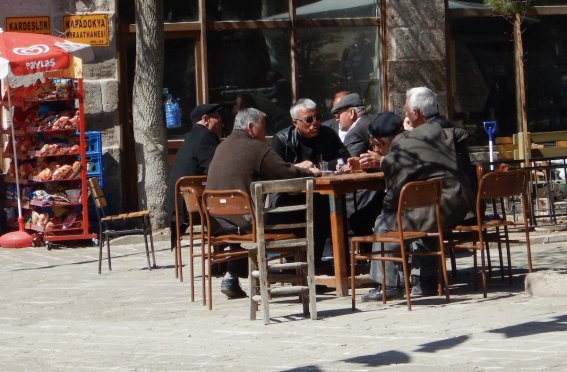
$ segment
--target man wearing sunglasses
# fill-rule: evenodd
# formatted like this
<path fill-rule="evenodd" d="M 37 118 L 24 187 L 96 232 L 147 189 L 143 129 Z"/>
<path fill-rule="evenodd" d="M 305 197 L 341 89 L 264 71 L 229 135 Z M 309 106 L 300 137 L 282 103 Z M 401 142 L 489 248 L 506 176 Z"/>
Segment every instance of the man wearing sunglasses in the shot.
<path fill-rule="evenodd" d="M 290 112 L 292 119 L 292 126 L 280 131 L 273 136 L 271 145 L 273 150 L 281 156 L 285 161 L 301 167 L 308 167 L 317 166 L 321 161 L 328 162 L 329 169 L 336 169 L 338 158 L 345 162 L 350 156 L 348 151 L 336 133 L 331 128 L 321 125 L 321 116 L 318 112 L 316 103 L 310 99 L 300 99 L 291 107 Z M 314 216 L 315 252 L 316 266 L 320 269 L 323 265 L 322 258 L 326 240 L 330 233 L 329 204 L 327 196 L 316 194 L 314 198 Z M 285 205 L 290 195 L 279 195 L 271 201 L 276 205 Z"/>

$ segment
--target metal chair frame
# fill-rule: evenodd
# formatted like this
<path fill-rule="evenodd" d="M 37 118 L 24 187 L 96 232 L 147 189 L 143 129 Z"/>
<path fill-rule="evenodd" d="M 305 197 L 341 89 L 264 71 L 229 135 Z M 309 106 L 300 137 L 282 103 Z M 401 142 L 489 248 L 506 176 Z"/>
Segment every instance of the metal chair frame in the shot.
<path fill-rule="evenodd" d="M 190 292 L 191 302 L 194 302 L 195 290 L 195 283 L 194 262 L 196 257 L 201 257 L 205 247 L 205 232 L 206 228 L 205 219 L 205 215 L 202 205 L 202 195 L 204 191 L 206 182 L 206 176 L 185 176 L 180 178 L 176 181 L 175 190 L 175 194 L 177 198 L 182 198 L 187 212 L 188 218 L 189 256 L 190 286 Z M 181 243 L 183 236 L 180 227 L 184 221 L 180 221 L 180 216 L 179 203 L 175 202 L 176 232 L 175 259 L 175 273 L 181 282 L 183 282 L 183 264 L 181 247 Z M 200 225 L 199 237 L 201 244 L 201 254 L 195 254 L 195 227 Z M 204 260 L 201 260 L 202 286 L 202 290 L 203 304 L 205 304 L 205 269 Z M 199 218 L 198 225 L 194 215 L 197 214 Z"/>
<path fill-rule="evenodd" d="M 440 262 L 440 271 L 438 289 L 439 296 L 444 286 L 446 301 L 450 302 L 443 235 L 440 214 L 440 207 L 442 188 L 442 179 L 437 178 L 432 180 L 408 182 L 402 188 L 399 199 L 396 219 L 398 230 L 352 238 L 350 251 L 351 265 L 351 273 L 355 273 L 355 261 L 360 260 L 377 260 L 382 262 L 382 272 L 385 273 L 385 261 L 398 262 L 402 264 L 405 288 L 405 292 L 408 310 L 412 310 L 409 282 L 410 271 L 408 265 L 408 256 L 414 255 L 438 257 Z M 437 232 L 415 231 L 404 230 L 403 215 L 407 209 L 419 208 L 434 207 L 437 228 Z M 429 237 L 436 237 L 438 241 L 438 250 L 429 252 L 410 252 L 407 248 L 407 244 L 414 240 Z M 381 252 L 361 252 L 361 243 L 381 243 Z M 351 288 L 352 310 L 356 309 L 356 299 L 355 276 L 351 275 Z M 398 243 L 401 248 L 396 251 L 384 251 L 384 243 Z M 386 304 L 386 293 L 382 290 L 382 301 Z M 382 275 L 382 288 L 386 288 L 385 281 L 385 275 Z"/>
<path fill-rule="evenodd" d="M 481 251 L 481 272 L 483 291 L 483 296 L 487 298 L 486 262 L 488 258 L 489 273 L 491 273 L 489 246 L 490 241 L 498 244 L 501 274 L 504 281 L 504 273 L 502 251 L 502 242 L 505 243 L 507 258 L 509 283 L 512 284 L 512 276 L 510 246 L 510 242 L 517 242 L 510 239 L 508 228 L 515 225 L 514 221 L 508 220 L 504 199 L 514 196 L 520 195 L 522 206 L 523 223 L 528 257 L 528 271 L 533 272 L 527 210 L 528 203 L 527 190 L 528 175 L 526 171 L 521 170 L 498 171 L 485 174 L 480 178 L 476 202 L 476 225 L 460 225 L 453 228 L 454 233 L 451 244 L 451 258 L 453 273 L 456 269 L 454 250 L 459 249 L 474 250 L 474 271 L 475 277 L 474 282 L 476 287 L 477 282 L 476 278 L 478 265 L 476 252 Z M 484 210 L 485 202 L 492 202 L 494 215 L 488 217 Z M 472 238 L 465 239 L 459 238 L 459 234 L 472 234 Z M 498 205 L 502 215 L 496 215 Z"/>
<path fill-rule="evenodd" d="M 154 269 L 156 265 L 150 215 L 147 210 L 111 215 L 107 215 L 104 209 L 107 205 L 106 199 L 102 190 L 99 186 L 97 177 L 88 179 L 88 185 L 91 197 L 94 203 L 99 223 L 99 258 L 98 273 L 101 274 L 102 258 L 102 250 L 103 242 L 106 241 L 108 261 L 108 269 L 112 270 L 111 264 L 110 241 L 113 238 L 122 236 L 143 234 L 144 238 L 146 254 L 149 271 L 153 267 L 150 263 L 150 250 L 148 246 L 148 236 L 149 236 L 151 247 L 151 252 Z M 125 222 L 141 224 L 141 227 L 135 227 L 121 228 L 116 225 L 119 223 L 125 223 Z"/>

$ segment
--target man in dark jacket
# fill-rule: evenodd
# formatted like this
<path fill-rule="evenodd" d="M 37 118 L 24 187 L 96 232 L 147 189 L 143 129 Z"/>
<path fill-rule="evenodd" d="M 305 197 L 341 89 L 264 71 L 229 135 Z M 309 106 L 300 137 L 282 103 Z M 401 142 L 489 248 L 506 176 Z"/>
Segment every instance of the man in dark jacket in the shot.
<path fill-rule="evenodd" d="M 334 170 L 340 158 L 344 163 L 351 155 L 332 128 L 321 126 L 321 117 L 318 113 L 316 103 L 310 99 L 300 99 L 290 109 L 293 125 L 286 129 L 282 130 L 274 135 L 271 146 L 285 161 L 296 164 L 308 165 L 313 164 L 318 165 L 321 161 L 328 162 L 329 169 Z M 315 242 L 314 246 L 316 268 L 320 270 L 323 265 L 322 259 L 326 241 L 330 234 L 329 200 L 327 195 L 314 194 L 314 228 Z M 288 198 L 293 196 L 280 194 L 271 200 L 274 205 L 286 205 Z"/>
<path fill-rule="evenodd" d="M 370 147 L 368 129 L 370 123 L 375 116 L 367 113 L 364 104 L 357 93 L 351 93 L 339 99 L 331 112 L 335 115 L 338 123 L 337 131 L 339 136 L 352 157 L 358 157 L 362 154 L 368 151 Z M 366 235 L 372 233 L 372 227 L 376 218 L 380 212 L 383 193 L 373 190 L 357 190 L 357 192 L 346 194 L 346 202 L 347 218 L 350 230 L 353 235 Z"/>
<path fill-rule="evenodd" d="M 307 168 L 296 166 L 285 161 L 265 143 L 266 125 L 266 114 L 254 108 L 248 108 L 237 112 L 232 133 L 217 148 L 209 167 L 206 190 L 239 189 L 250 193 L 250 184 L 255 181 L 317 176 L 321 173 L 312 166 Z M 231 298 L 237 298 L 246 296 L 238 281 L 238 274 L 247 275 L 246 267 L 246 260 L 238 260 L 227 263 L 227 272 L 221 284 L 221 292 Z M 226 219 L 217 219 L 220 229 L 226 233 L 251 232 L 250 222 L 239 218 L 235 219 L 227 217 Z"/>
<path fill-rule="evenodd" d="M 438 123 L 432 122 L 425 125 L 415 126 L 412 131 L 403 131 L 401 118 L 393 113 L 382 113 L 369 125 L 369 131 L 377 145 L 380 155 L 382 155 L 381 166 L 386 182 L 386 193 L 383 203 L 382 214 L 377 218 L 374 230 L 378 232 L 397 230 L 396 217 L 398 202 L 402 186 L 408 182 L 443 177 L 443 188 L 441 204 L 441 221 L 444 227 L 451 227 L 469 217 L 472 213 L 466 202 L 470 198 L 468 186 L 464 184 L 458 162 L 453 131 L 444 129 Z M 412 296 L 426 295 L 434 293 L 437 274 L 437 263 L 435 258 L 430 257 L 412 256 Z M 381 300 L 382 290 L 386 291 L 387 296 L 402 294 L 403 275 L 398 264 L 391 262 L 385 262 L 386 288 L 377 287 L 362 297 L 363 301 Z M 435 231 L 433 210 L 414 209 L 404 215 L 404 224 L 406 229 L 422 231 Z M 380 265 L 372 261 L 370 276 L 376 283 L 381 283 L 383 273 Z M 411 250 L 429 250 L 434 241 L 425 239 L 412 244 Z M 397 245 L 385 244 L 386 250 L 399 249 Z M 380 250 L 379 244 L 375 244 L 373 250 Z M 409 110 L 406 103 L 406 116 Z"/>
<path fill-rule="evenodd" d="M 203 104 L 195 107 L 191 113 L 191 120 L 194 125 L 190 132 L 185 135 L 183 143 L 177 152 L 172 167 L 168 183 L 167 194 L 167 198 L 168 214 L 170 218 L 171 244 L 172 249 L 176 241 L 175 214 L 175 201 L 177 200 L 179 206 L 181 226 L 182 233 L 186 230 L 188 218 L 185 207 L 182 200 L 176 197 L 175 192 L 175 184 L 180 177 L 186 176 L 203 175 L 207 174 L 209 164 L 219 143 L 219 138 L 222 133 L 223 125 L 219 111 L 223 108 L 218 104 Z"/>

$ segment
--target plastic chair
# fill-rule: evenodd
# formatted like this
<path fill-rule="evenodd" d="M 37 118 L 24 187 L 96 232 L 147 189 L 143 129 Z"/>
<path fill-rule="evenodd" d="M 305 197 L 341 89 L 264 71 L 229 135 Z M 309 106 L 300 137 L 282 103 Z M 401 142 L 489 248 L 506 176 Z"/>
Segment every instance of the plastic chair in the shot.
<path fill-rule="evenodd" d="M 150 240 L 153 265 L 154 269 L 156 267 L 153 241 L 151 225 L 149 212 L 147 210 L 111 215 L 106 215 L 104 209 L 108 205 L 103 192 L 99 185 L 97 178 L 90 178 L 87 183 L 94 203 L 99 223 L 99 258 L 98 273 L 101 274 L 102 256 L 102 250 L 103 242 L 106 241 L 108 261 L 108 269 L 112 270 L 111 265 L 110 240 L 117 237 L 129 235 L 136 235 L 143 234 L 148 265 L 148 270 L 151 270 L 150 257 L 150 250 L 148 244 L 148 235 Z"/>
<path fill-rule="evenodd" d="M 377 260 L 382 262 L 382 272 L 385 272 L 385 261 L 400 262 L 403 269 L 406 299 L 408 310 L 411 310 L 410 288 L 409 283 L 410 271 L 407 258 L 411 255 L 430 256 L 438 257 L 440 265 L 440 275 L 437 294 L 441 295 L 442 286 L 445 291 L 446 301 L 450 302 L 447 273 L 445 259 L 445 251 L 443 241 L 443 232 L 440 217 L 440 207 L 442 188 L 442 179 L 409 182 L 405 184 L 401 190 L 396 217 L 398 230 L 352 238 L 350 251 L 351 265 L 351 273 L 355 272 L 355 261 L 360 260 Z M 406 209 L 421 208 L 434 207 L 437 228 L 437 232 L 415 231 L 406 231 L 403 226 L 403 215 Z M 430 237 L 436 237 L 438 241 L 438 247 L 437 251 L 417 252 L 412 252 L 407 249 L 410 242 L 415 240 Z M 360 245 L 364 243 L 376 243 L 381 243 L 381 252 L 362 252 Z M 355 276 L 351 275 L 352 310 L 356 309 L 356 299 Z M 384 243 L 398 243 L 401 248 L 396 251 L 384 251 Z M 382 275 L 382 288 L 386 288 L 385 283 L 385 275 Z M 384 290 L 382 296 L 383 303 L 386 303 L 386 294 Z"/>
<path fill-rule="evenodd" d="M 498 246 L 502 279 L 504 279 L 503 259 L 501 245 L 505 242 L 507 257 L 509 282 L 512 283 L 512 277 L 510 247 L 510 242 L 518 242 L 509 238 L 508 227 L 516 224 L 509 220 L 503 199 L 519 195 L 522 203 L 523 225 L 525 235 L 528 259 L 528 271 L 532 272 L 531 248 L 530 243 L 527 210 L 527 185 L 528 175 L 525 170 L 511 170 L 486 173 L 480 180 L 476 203 L 476 225 L 460 225 L 453 228 L 455 242 L 450 243 L 452 259 L 456 249 L 475 250 L 474 261 L 475 286 L 476 288 L 477 259 L 477 251 L 481 251 L 481 273 L 483 289 L 483 297 L 487 297 L 486 261 L 485 252 L 490 263 L 489 250 L 489 242 L 496 242 Z M 492 203 L 492 215 L 487 215 L 484 208 L 487 201 Z M 467 239 L 459 238 L 459 234 L 466 234 L 466 232 L 473 235 Z M 453 270 L 455 270 L 454 258 L 452 260 Z"/>
<path fill-rule="evenodd" d="M 314 256 L 313 215 L 313 194 L 314 182 L 312 178 L 299 178 L 282 180 L 255 182 L 251 184 L 252 195 L 255 207 L 256 225 L 256 244 L 242 244 L 245 248 L 250 249 L 249 259 L 250 281 L 250 319 L 255 320 L 259 302 L 263 309 L 263 320 L 266 325 L 270 323 L 269 303 L 271 298 L 279 296 L 299 295 L 303 306 L 303 313 L 306 317 L 309 313 L 312 319 L 317 319 Z M 306 198 L 298 198 L 297 204 L 277 207 L 266 206 L 265 199 L 269 193 L 303 193 Z M 265 223 L 278 214 L 296 212 L 303 217 L 291 223 L 281 222 L 270 226 Z M 293 262 L 281 262 L 281 257 L 294 256 Z M 272 282 L 281 284 L 276 286 L 271 286 Z"/>
<path fill-rule="evenodd" d="M 201 242 L 201 250 L 204 250 L 205 238 L 205 216 L 201 202 L 201 198 L 205 188 L 206 180 L 207 176 L 185 176 L 180 178 L 176 181 L 175 190 L 175 194 L 177 198 L 182 198 L 188 217 L 189 255 L 189 261 L 191 296 L 191 302 L 194 302 L 194 261 L 195 257 L 201 257 L 201 254 L 194 254 L 195 229 L 196 225 L 200 227 L 199 237 Z M 183 235 L 180 228 L 186 221 L 180 221 L 180 216 L 179 203 L 175 202 L 175 209 L 176 223 L 175 268 L 176 276 L 183 282 L 183 266 L 181 250 L 181 242 Z M 203 296 L 203 304 L 205 304 L 205 289 L 204 260 L 201 260 L 201 265 Z"/>

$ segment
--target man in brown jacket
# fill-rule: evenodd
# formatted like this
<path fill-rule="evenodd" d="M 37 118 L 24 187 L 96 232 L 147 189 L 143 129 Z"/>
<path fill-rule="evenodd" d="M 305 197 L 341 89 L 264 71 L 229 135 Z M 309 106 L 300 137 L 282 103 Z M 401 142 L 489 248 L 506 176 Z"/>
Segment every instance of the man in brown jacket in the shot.
<path fill-rule="evenodd" d="M 237 112 L 232 133 L 217 148 L 209 167 L 206 190 L 239 189 L 250 193 L 250 184 L 255 181 L 318 176 L 321 172 L 310 162 L 305 162 L 295 165 L 286 162 L 268 146 L 265 139 L 266 129 L 266 117 L 264 113 L 254 108 L 248 108 Z M 238 279 L 238 273 L 242 276 L 247 275 L 246 260 L 240 260 L 227 263 L 227 272 L 221 284 L 221 292 L 231 298 L 246 297 L 245 292 L 241 289 Z M 219 227 L 225 233 L 245 233 L 252 230 L 249 222 L 242 219 L 218 219 Z"/>

